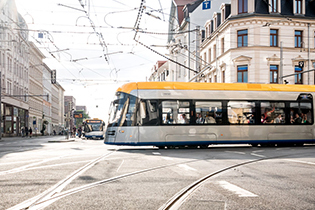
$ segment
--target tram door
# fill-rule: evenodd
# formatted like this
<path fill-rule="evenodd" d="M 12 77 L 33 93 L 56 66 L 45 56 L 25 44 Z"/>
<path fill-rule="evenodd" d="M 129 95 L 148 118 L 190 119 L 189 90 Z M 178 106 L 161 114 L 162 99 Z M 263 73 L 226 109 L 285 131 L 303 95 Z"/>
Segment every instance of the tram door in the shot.
<path fill-rule="evenodd" d="M 165 142 L 165 139 L 161 140 L 160 134 L 161 135 L 160 129 L 158 117 L 159 118 L 158 100 L 146 100 L 142 99 L 139 103 L 139 106 L 137 119 L 137 123 L 139 131 L 139 143 L 145 144 L 148 143 L 148 144 L 153 143 L 157 143 L 159 144 Z"/>
<path fill-rule="evenodd" d="M 116 142 L 120 142 L 119 141 L 131 144 L 137 144 L 139 140 L 139 133 L 136 118 L 137 120 L 136 104 L 137 98 L 132 96 L 129 96 L 124 105 L 129 107 L 125 109 L 121 109 L 123 110 L 121 114 L 121 124 L 116 132 Z"/>

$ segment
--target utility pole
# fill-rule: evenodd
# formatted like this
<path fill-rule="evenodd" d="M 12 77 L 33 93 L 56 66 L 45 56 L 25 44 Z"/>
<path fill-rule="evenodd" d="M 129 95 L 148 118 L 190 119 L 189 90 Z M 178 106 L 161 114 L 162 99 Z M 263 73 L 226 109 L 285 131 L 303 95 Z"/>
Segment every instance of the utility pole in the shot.
<path fill-rule="evenodd" d="M 196 71 L 199 72 L 200 70 L 200 39 L 201 41 L 200 36 L 200 26 L 197 26 L 196 29 L 196 50 L 195 48 L 196 56 L 195 54 L 196 58 Z"/>
<path fill-rule="evenodd" d="M 1 101 L 2 95 L 2 81 L 1 74 L 2 74 L 0 70 L 0 142 L 2 139 L 2 99 Z"/>
<path fill-rule="evenodd" d="M 283 53 L 282 40 L 280 43 L 280 65 L 279 80 L 279 84 L 283 84 Z"/>
<path fill-rule="evenodd" d="M 308 70 L 310 70 L 310 23 L 308 23 Z M 308 72 L 308 85 L 310 85 L 310 72 Z"/>

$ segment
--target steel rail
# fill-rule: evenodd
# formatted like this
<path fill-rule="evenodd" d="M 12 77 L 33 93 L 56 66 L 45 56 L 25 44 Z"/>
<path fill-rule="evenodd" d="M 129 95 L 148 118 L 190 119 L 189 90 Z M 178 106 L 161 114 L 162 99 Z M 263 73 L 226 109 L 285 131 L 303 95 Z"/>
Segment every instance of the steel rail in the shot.
<path fill-rule="evenodd" d="M 69 176 L 62 180 L 58 182 L 58 183 L 42 193 L 36 196 L 25 201 L 10 208 L 7 210 L 26 209 L 34 209 L 33 207 L 38 203 L 42 201 L 42 200 L 46 200 L 58 193 L 72 181 L 76 178 L 81 174 L 102 160 L 106 157 L 112 154 L 117 151 L 112 151 L 95 159 L 91 161 L 87 164 L 73 172 Z"/>
<path fill-rule="evenodd" d="M 236 164 L 229 166 L 209 174 L 194 182 L 190 185 L 184 188 L 176 194 L 163 205 L 158 209 L 161 210 L 174 210 L 179 209 L 179 208 L 195 190 L 203 184 L 210 178 L 221 173 L 235 168 L 253 163 L 271 159 L 275 159 L 283 157 L 290 156 L 291 155 L 283 155 L 281 156 L 269 157 L 251 160 Z"/>
<path fill-rule="evenodd" d="M 136 175 L 141 174 L 152 171 L 169 167 L 186 163 L 196 162 L 202 160 L 191 160 L 189 161 L 185 161 L 177 163 L 168 164 L 150 168 L 145 169 L 128 173 L 117 176 L 99 181 L 71 189 L 64 192 L 59 193 L 55 193 L 52 197 L 45 199 L 38 200 L 37 202 L 33 204 L 31 209 L 33 210 L 38 209 L 42 209 L 47 206 L 60 199 L 71 195 L 79 192 L 103 185 L 110 182 L 117 181 L 124 178 Z"/>

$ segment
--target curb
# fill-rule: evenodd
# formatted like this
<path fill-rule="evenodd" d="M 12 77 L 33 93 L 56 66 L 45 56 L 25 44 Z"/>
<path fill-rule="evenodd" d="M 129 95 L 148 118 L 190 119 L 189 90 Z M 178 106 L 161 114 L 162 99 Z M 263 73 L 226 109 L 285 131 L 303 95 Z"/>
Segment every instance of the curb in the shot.
<path fill-rule="evenodd" d="M 47 142 L 52 143 L 60 143 L 73 142 L 76 140 L 74 139 L 71 139 L 67 140 L 50 140 Z"/>

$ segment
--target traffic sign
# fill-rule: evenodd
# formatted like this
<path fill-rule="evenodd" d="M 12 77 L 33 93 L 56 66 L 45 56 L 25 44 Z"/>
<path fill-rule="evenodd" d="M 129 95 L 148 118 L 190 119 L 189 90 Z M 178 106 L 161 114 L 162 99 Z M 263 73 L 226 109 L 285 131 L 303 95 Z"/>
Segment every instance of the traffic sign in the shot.
<path fill-rule="evenodd" d="M 56 70 L 52 70 L 51 75 L 51 82 L 52 84 L 56 84 Z"/>
<path fill-rule="evenodd" d="M 211 1 L 204 1 L 202 5 L 202 10 L 212 9 L 211 8 Z"/>

